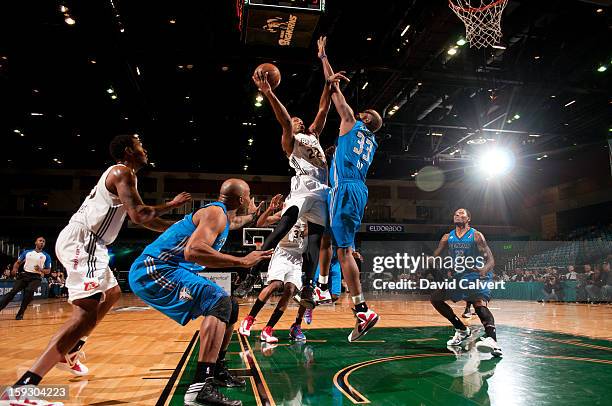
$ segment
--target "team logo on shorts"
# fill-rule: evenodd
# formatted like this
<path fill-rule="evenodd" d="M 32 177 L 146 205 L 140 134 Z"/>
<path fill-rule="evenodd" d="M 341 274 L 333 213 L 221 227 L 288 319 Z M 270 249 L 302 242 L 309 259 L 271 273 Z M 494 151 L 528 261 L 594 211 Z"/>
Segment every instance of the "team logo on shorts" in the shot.
<path fill-rule="evenodd" d="M 84 291 L 90 291 L 95 289 L 100 286 L 99 283 L 95 282 L 96 281 L 93 281 L 89 282 L 85 282 L 84 285 Z"/>
<path fill-rule="evenodd" d="M 190 291 L 187 287 L 183 287 L 180 292 L 179 297 L 180 300 L 184 301 L 193 300 L 193 298 Z"/>

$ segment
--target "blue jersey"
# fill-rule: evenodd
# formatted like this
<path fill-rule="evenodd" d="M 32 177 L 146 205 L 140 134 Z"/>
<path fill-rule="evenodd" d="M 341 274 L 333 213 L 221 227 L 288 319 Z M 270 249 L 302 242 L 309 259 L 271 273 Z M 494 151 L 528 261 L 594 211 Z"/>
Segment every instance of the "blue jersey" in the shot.
<path fill-rule="evenodd" d="M 449 233 L 448 242 L 448 246 L 449 256 L 452 257 L 454 262 L 457 263 L 459 257 L 468 258 L 472 258 L 472 264 L 477 264 L 473 267 L 479 267 L 475 259 L 481 255 L 474 237 L 477 229 L 471 228 L 459 239 L 454 229 Z"/>
<path fill-rule="evenodd" d="M 336 147 L 330 168 L 330 186 L 334 187 L 345 180 L 353 181 L 357 180 L 365 183 L 367 173 L 372 161 L 378 145 L 375 139 L 374 133 L 369 130 L 363 122 L 358 120 L 350 131 L 344 135 L 339 136 L 336 141 Z"/>
<path fill-rule="evenodd" d="M 184 253 L 185 247 L 190 237 L 196 229 L 196 227 L 193 222 L 193 213 L 190 213 L 181 220 L 171 226 L 152 243 L 147 246 L 142 254 L 152 257 L 169 265 L 186 269 L 194 273 L 203 271 L 205 267 L 185 260 Z M 229 232 L 230 222 L 228 218 L 223 232 L 217 236 L 212 247 L 218 251 L 223 247 Z M 227 216 L 227 208 L 222 202 L 214 202 L 203 207 L 217 206 L 221 207 Z"/>

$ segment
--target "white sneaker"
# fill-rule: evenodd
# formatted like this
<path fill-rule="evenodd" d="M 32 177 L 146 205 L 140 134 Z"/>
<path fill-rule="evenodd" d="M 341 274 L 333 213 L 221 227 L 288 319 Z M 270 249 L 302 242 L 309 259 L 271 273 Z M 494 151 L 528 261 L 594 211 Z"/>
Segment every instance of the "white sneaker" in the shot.
<path fill-rule="evenodd" d="M 469 319 L 473 316 L 472 315 L 471 311 L 467 311 L 461 315 L 463 316 L 461 317 L 468 319 Z"/>
<path fill-rule="evenodd" d="M 356 324 L 354 328 L 348 337 L 348 341 L 352 342 L 356 341 L 362 337 L 378 322 L 380 318 L 377 313 L 369 309 L 365 312 L 357 312 L 353 309 L 356 319 Z"/>
<path fill-rule="evenodd" d="M 313 294 L 313 298 L 316 304 L 322 304 L 331 303 L 332 299 L 329 290 L 323 290 L 318 287 L 315 287 L 314 290 Z"/>
<path fill-rule="evenodd" d="M 269 344 L 273 344 L 278 343 L 278 338 L 273 335 L 273 331 L 272 327 L 268 326 L 266 326 L 261 332 L 260 336 L 260 340 L 265 342 Z"/>
<path fill-rule="evenodd" d="M 481 352 L 491 353 L 494 357 L 501 357 L 503 354 L 501 349 L 497 342 L 491 337 L 481 337 L 481 340 L 476 344 L 476 348 Z"/>
<path fill-rule="evenodd" d="M 255 318 L 251 316 L 247 316 L 241 323 L 239 329 L 239 333 L 243 336 L 250 336 L 250 332 L 253 325 L 255 321 Z"/>
<path fill-rule="evenodd" d="M 456 329 L 455 334 L 451 339 L 447 341 L 447 345 L 450 346 L 460 346 L 471 334 L 469 327 L 466 327 L 466 330 L 460 330 Z"/>
<path fill-rule="evenodd" d="M 88 374 L 89 370 L 84 364 L 80 362 L 80 358 L 85 359 L 85 353 L 82 351 L 78 351 L 71 354 L 67 354 L 64 359 L 56 364 L 55 367 L 62 370 L 67 371 L 77 376 L 84 376 Z"/>

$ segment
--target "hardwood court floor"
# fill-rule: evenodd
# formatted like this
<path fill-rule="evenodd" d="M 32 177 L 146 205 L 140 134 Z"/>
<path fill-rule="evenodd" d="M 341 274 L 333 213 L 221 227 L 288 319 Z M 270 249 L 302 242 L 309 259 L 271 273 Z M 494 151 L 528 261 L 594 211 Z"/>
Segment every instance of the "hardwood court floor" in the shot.
<path fill-rule="evenodd" d="M 144 304 L 132 294 L 125 294 L 116 309 L 102 321 L 84 348 L 88 356 L 85 362 L 90 367 L 90 376 L 76 378 L 62 371 L 54 370 L 42 381 L 46 384 L 69 384 L 70 398 L 65 405 L 111 405 L 125 403 L 143 405 L 156 405 L 200 324 L 195 320 L 183 328 L 154 310 L 138 308 Z M 586 340 L 578 349 L 602 349 L 607 355 L 612 345 L 600 340 L 612 340 L 612 305 L 556 304 L 510 301 L 495 301 L 490 304 L 498 326 L 500 342 L 504 348 L 504 329 L 512 333 L 512 340 L 523 336 L 521 345 L 542 348 L 555 343 Z M 0 385 L 11 384 L 30 366 L 50 337 L 70 314 L 70 306 L 63 300 L 38 301 L 26 312 L 24 321 L 14 321 L 16 307 L 9 307 L 0 314 L 0 340 L 4 348 L 0 353 Z M 371 300 L 370 304 L 382 317 L 378 325 L 365 339 L 374 342 L 397 336 L 399 330 L 417 342 L 419 334 L 439 341 L 453 333 L 448 323 L 432 309 L 429 303 L 424 301 L 402 301 L 398 297 Z M 317 308 L 312 326 L 304 325 L 307 336 L 310 329 L 328 329 L 310 333 L 310 338 L 321 336 L 320 343 L 329 358 L 334 356 L 333 348 L 352 348 L 344 339 L 354 322 L 347 298 L 343 297 L 337 305 Z M 239 356 L 245 343 L 235 337 L 230 354 L 234 368 L 246 368 Z M 548 336 L 547 341 L 539 341 L 542 335 L 524 336 L 529 329 L 562 333 L 573 336 Z M 287 329 L 293 321 L 297 308 L 291 306 L 276 328 Z M 255 355 L 265 376 L 267 367 L 275 374 L 273 357 L 263 359 L 261 353 Z M 269 304 L 261 312 L 254 328 L 259 329 L 264 326 L 274 307 Z M 240 320 L 247 314 L 252 301 L 241 305 Z M 187 365 L 183 365 L 176 380 L 184 379 Z M 249 339 L 250 345 L 257 345 L 257 332 Z M 345 395 L 338 404 L 352 404 Z M 436 326 L 447 327 L 440 329 L 415 329 Z M 469 323 L 480 326 L 475 316 Z M 192 347 L 185 357 L 191 359 Z M 456 313 L 460 313 L 461 307 L 455 306 Z M 606 372 L 612 367 L 605 364 Z M 591 342 L 586 337 L 599 340 Z M 281 332 L 283 340 L 287 332 Z M 350 359 L 347 364 L 355 364 Z"/>

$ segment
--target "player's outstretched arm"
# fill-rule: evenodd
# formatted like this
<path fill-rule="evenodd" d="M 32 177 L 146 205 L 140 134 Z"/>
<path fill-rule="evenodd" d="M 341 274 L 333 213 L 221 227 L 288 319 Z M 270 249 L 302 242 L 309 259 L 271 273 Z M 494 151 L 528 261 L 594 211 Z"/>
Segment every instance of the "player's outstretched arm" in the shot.
<path fill-rule="evenodd" d="M 483 267 L 479 269 L 479 271 L 483 277 L 485 275 L 492 270 L 495 264 L 494 258 L 492 252 L 485 239 L 484 235 L 480 232 L 475 232 L 475 240 L 479 250 L 481 254 L 485 257 L 486 261 Z"/>
<path fill-rule="evenodd" d="M 217 206 L 211 206 L 199 210 L 194 214 L 193 219 L 196 229 L 189 239 L 185 248 L 184 254 L 186 260 L 207 267 L 221 268 L 238 267 L 250 268 L 262 260 L 271 258 L 273 250 L 261 251 L 254 251 L 244 257 L 237 257 L 216 251 L 212 246 L 218 235 L 222 233 L 226 226 L 227 218 L 222 209 Z"/>
<path fill-rule="evenodd" d="M 331 103 L 331 90 L 330 86 L 326 84 L 321 95 L 320 99 L 319 108 L 316 116 L 313 122 L 309 128 L 309 132 L 319 137 L 324 128 Z"/>
<path fill-rule="evenodd" d="M 294 141 L 293 136 L 291 118 L 288 112 L 284 106 L 276 96 L 272 90 L 267 78 L 267 74 L 260 70 L 256 70 L 252 78 L 254 82 L 260 91 L 268 100 L 277 120 L 283 129 L 281 142 L 283 150 L 288 156 L 292 154 Z"/>
<path fill-rule="evenodd" d="M 327 85 L 330 86 L 331 93 L 331 99 L 341 119 L 341 123 L 340 130 L 341 134 L 345 134 L 354 126 L 355 122 L 354 112 L 348 104 L 340 89 L 339 82 L 342 80 L 349 81 L 342 71 L 338 73 L 334 73 L 327 56 L 325 46 L 326 48 L 326 37 L 320 37 L 317 43 L 318 45 L 318 56 L 322 63 L 324 75 Z"/>
<path fill-rule="evenodd" d="M 277 194 L 272 198 L 270 203 L 268 207 L 261 215 L 257 220 L 256 227 L 262 227 L 267 226 L 275 223 L 280 220 L 280 216 L 282 205 L 283 195 Z"/>
<path fill-rule="evenodd" d="M 248 214 L 243 216 L 235 216 L 230 219 L 230 230 L 236 230 L 241 228 L 251 223 L 255 222 L 261 213 L 262 207 L 265 201 L 261 201 L 259 205 L 255 206 L 255 202 L 254 198 L 251 198 L 250 203 L 248 210 Z"/>
<path fill-rule="evenodd" d="M 159 218 L 156 218 L 146 223 L 143 223 L 142 226 L 150 230 L 159 232 L 163 232 L 165 231 L 176 222 L 176 221 Z"/>
<path fill-rule="evenodd" d="M 188 192 L 183 192 L 178 195 L 171 201 L 161 205 L 153 206 L 145 205 L 136 187 L 136 179 L 131 170 L 125 167 L 117 166 L 112 173 L 113 177 L 111 181 L 115 188 L 120 199 L 124 206 L 131 221 L 136 224 L 142 224 L 147 223 L 177 207 L 179 207 L 191 201 L 191 196 Z"/>

